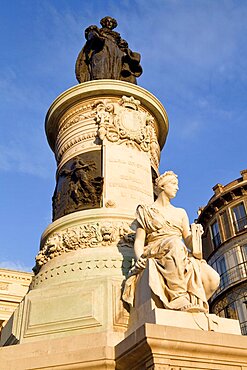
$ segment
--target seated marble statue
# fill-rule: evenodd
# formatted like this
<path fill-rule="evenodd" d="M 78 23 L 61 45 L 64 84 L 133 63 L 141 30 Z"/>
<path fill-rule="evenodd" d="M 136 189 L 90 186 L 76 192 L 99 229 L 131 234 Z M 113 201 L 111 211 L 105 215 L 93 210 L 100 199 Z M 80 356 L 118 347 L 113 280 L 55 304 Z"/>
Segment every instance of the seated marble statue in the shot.
<path fill-rule="evenodd" d="M 133 306 L 135 305 L 134 301 L 137 279 L 141 279 L 143 270 L 149 268 L 149 287 L 151 291 L 159 300 L 163 308 L 191 312 L 208 312 L 208 305 L 207 301 L 215 291 L 219 284 L 219 276 L 217 272 L 207 264 L 205 260 L 194 257 L 193 253 L 192 238 L 188 217 L 184 209 L 175 207 L 170 203 L 171 199 L 175 197 L 178 190 L 178 181 L 177 176 L 172 171 L 168 171 L 156 179 L 156 185 L 159 193 L 155 202 L 149 206 L 140 204 L 137 208 L 137 220 L 138 224 L 134 246 L 136 261 L 127 278 L 123 294 L 123 300 Z M 198 257 L 198 250 L 194 255 Z"/>

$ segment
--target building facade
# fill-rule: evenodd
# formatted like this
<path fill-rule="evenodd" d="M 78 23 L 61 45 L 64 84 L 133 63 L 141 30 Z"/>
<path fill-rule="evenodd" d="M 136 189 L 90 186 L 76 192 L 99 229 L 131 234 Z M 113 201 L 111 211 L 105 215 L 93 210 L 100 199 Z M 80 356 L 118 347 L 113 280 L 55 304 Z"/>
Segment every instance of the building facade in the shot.
<path fill-rule="evenodd" d="M 2 328 L 6 322 L 10 317 L 21 301 L 27 292 L 32 279 L 33 274 L 28 272 L 18 271 L 6 269 L 0 269 L 0 334 Z"/>
<path fill-rule="evenodd" d="M 241 177 L 224 186 L 220 184 L 213 186 L 214 194 L 206 206 L 199 209 L 198 223 L 202 224 L 204 229 L 203 240 L 202 239 L 203 247 L 204 257 L 213 268 L 219 272 L 221 278 L 219 288 L 211 298 L 209 302 L 211 311 L 219 316 L 229 318 L 240 320 L 241 331 L 243 335 L 247 335 L 247 169 L 241 172 Z"/>

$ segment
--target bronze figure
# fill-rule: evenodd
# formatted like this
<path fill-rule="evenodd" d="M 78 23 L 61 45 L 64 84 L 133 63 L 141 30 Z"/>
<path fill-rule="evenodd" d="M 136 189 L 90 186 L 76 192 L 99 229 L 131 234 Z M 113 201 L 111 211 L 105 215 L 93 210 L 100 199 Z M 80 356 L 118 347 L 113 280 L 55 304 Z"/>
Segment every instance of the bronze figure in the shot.
<path fill-rule="evenodd" d="M 101 162 L 100 151 L 90 152 L 90 157 L 94 160 L 89 160 L 87 155 L 82 154 L 75 157 L 63 166 L 59 174 L 53 197 L 53 221 L 60 217 L 73 212 L 85 209 L 96 208 L 100 208 L 103 188 L 103 179 L 101 176 Z"/>
<path fill-rule="evenodd" d="M 94 25 L 89 26 L 85 31 L 86 44 L 81 51 L 78 56 L 75 70 L 77 79 L 79 83 L 92 80 L 105 79 L 114 79 L 129 82 L 136 84 L 136 77 L 140 76 L 142 72 L 142 68 L 140 65 L 140 54 L 130 50 L 126 41 L 122 39 L 118 32 L 112 30 L 117 27 L 117 22 L 114 18 L 107 16 L 100 20 L 102 27 L 101 29 Z"/>

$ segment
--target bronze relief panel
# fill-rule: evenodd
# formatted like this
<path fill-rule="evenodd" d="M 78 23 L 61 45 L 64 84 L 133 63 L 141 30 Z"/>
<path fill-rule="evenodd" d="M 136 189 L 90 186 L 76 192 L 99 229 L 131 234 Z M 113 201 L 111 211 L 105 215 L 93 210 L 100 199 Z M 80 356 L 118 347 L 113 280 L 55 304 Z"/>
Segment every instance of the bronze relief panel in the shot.
<path fill-rule="evenodd" d="M 63 216 L 76 211 L 101 207 L 103 187 L 101 150 L 97 150 L 78 155 L 67 162 L 64 165 L 58 173 L 57 183 L 52 200 L 53 208 L 53 221 Z"/>

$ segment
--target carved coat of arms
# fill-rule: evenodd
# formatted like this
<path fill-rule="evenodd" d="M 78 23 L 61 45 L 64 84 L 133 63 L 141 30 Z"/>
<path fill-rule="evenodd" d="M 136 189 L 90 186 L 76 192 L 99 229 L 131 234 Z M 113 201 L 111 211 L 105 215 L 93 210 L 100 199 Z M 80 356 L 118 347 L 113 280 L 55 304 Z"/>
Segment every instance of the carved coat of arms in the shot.
<path fill-rule="evenodd" d="M 106 100 L 101 100 L 96 103 L 96 121 L 99 125 L 98 134 L 101 140 L 107 139 L 112 142 L 116 142 L 119 144 L 125 143 L 128 145 L 134 145 L 145 151 L 150 151 L 150 128 L 153 118 L 147 113 L 139 110 L 140 102 L 132 97 L 123 96 L 121 100 L 117 103 L 112 103 Z"/>

